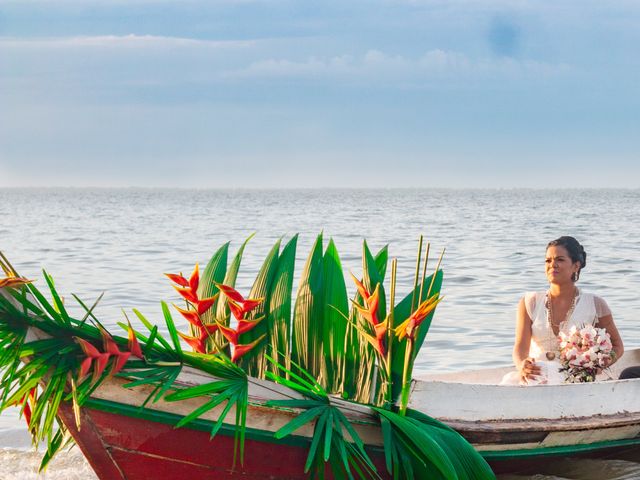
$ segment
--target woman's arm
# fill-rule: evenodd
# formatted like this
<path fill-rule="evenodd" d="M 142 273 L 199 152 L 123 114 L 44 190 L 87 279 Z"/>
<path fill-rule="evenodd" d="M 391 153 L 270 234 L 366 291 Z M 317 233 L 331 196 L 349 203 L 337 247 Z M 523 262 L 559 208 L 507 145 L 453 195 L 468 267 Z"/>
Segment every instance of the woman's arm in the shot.
<path fill-rule="evenodd" d="M 524 298 L 519 301 L 515 337 L 513 351 L 513 360 L 523 379 L 532 379 L 540 374 L 540 367 L 535 365 L 535 360 L 529 357 L 529 352 L 532 333 L 531 327 L 532 322 L 526 310 Z"/>
<path fill-rule="evenodd" d="M 609 314 L 599 318 L 596 326 L 599 328 L 604 328 L 610 336 L 613 348 L 614 355 L 611 362 L 608 364 L 610 365 L 614 363 L 623 355 L 624 351 L 624 347 L 622 339 L 611 314 Z"/>

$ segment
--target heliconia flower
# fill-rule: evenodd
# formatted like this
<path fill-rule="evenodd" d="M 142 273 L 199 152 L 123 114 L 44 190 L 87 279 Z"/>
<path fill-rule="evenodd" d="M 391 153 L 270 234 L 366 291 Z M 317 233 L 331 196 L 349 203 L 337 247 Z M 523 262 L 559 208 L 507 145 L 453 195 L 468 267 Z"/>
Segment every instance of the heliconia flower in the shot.
<path fill-rule="evenodd" d="M 200 299 L 197 292 L 199 284 L 199 268 L 197 263 L 193 272 L 188 280 L 183 275 L 169 274 L 165 273 L 166 276 L 175 283 L 174 287 L 179 294 L 193 306 L 198 315 L 202 315 L 210 309 L 216 301 L 218 297 L 218 293 L 211 297 Z M 189 310 L 179 310 L 188 321 L 198 327 L 198 320 L 193 315 L 190 319 L 185 313 Z"/>
<path fill-rule="evenodd" d="M 249 344 L 241 345 L 235 345 L 231 360 L 234 363 L 251 350 L 261 341 L 265 338 L 266 334 L 264 334 L 257 339 Z"/>
<path fill-rule="evenodd" d="M 105 353 L 109 354 L 109 355 L 114 357 L 114 361 L 109 375 L 114 375 L 118 373 L 124 366 L 131 355 L 131 352 L 125 351 L 120 351 L 120 350 L 110 334 L 101 328 L 100 327 L 101 334 L 103 338 L 103 342 Z"/>
<path fill-rule="evenodd" d="M 174 306 L 179 313 L 192 325 L 196 327 L 200 327 L 203 323 L 200 317 L 200 314 L 195 310 L 186 310 L 181 308 L 174 304 Z"/>
<path fill-rule="evenodd" d="M 174 287 L 184 299 L 194 304 L 198 302 L 197 290 L 199 283 L 199 268 L 197 263 L 188 281 L 183 275 L 169 274 L 165 273 L 166 276 L 175 283 Z"/>
<path fill-rule="evenodd" d="M 207 351 L 207 340 L 214 332 L 218 330 L 219 326 L 216 324 L 203 324 L 199 327 L 199 334 L 197 337 L 189 336 L 178 331 L 178 333 L 196 352 L 205 354 Z"/>
<path fill-rule="evenodd" d="M 243 319 L 238 321 L 238 325 L 236 329 L 233 329 L 224 325 L 220 323 L 217 323 L 218 328 L 223 335 L 232 345 L 237 346 L 238 344 L 238 338 L 240 334 L 247 332 L 251 330 L 261 321 L 266 317 L 263 316 L 254 320 L 249 320 Z"/>
<path fill-rule="evenodd" d="M 226 296 L 231 300 L 238 303 L 243 303 L 245 300 L 243 296 L 236 290 L 232 287 L 219 283 L 215 283 L 222 293 Z"/>
<path fill-rule="evenodd" d="M 247 313 L 248 313 L 264 301 L 264 298 L 253 299 L 249 298 L 246 299 L 236 290 L 233 287 L 218 283 L 216 283 L 221 292 L 228 298 L 228 303 L 230 310 L 234 317 L 238 320 L 244 319 Z"/>
<path fill-rule="evenodd" d="M 415 339 L 415 335 L 419 326 L 425 319 L 435 308 L 442 299 L 437 292 L 431 297 L 421 303 L 415 311 L 401 324 L 395 328 L 395 333 L 400 341 L 406 337 Z"/>
<path fill-rule="evenodd" d="M 8 277 L 0 279 L 0 288 L 10 287 L 10 288 L 32 283 L 32 280 L 29 280 L 23 277 L 9 276 Z"/>
<path fill-rule="evenodd" d="M 199 299 L 197 305 L 197 311 L 199 315 L 202 315 L 208 311 L 218 298 L 219 294 L 219 292 L 212 296 L 213 297 L 208 297 L 203 299 Z"/>
<path fill-rule="evenodd" d="M 92 360 L 94 360 L 90 357 L 86 357 L 81 363 L 79 374 L 79 380 L 80 380 L 84 379 L 89 372 L 92 364 Z"/>
<path fill-rule="evenodd" d="M 206 336 L 204 339 L 202 336 L 196 337 L 189 336 L 182 333 L 178 331 L 178 335 L 198 353 L 207 354 L 206 347 Z"/>
<path fill-rule="evenodd" d="M 199 301 L 198 300 L 197 294 L 193 292 L 191 288 L 187 287 L 183 287 L 175 286 L 174 284 L 174 289 L 186 300 L 191 303 L 195 304 Z"/>
<path fill-rule="evenodd" d="M 92 358 L 97 358 L 101 353 L 98 349 L 89 342 L 79 337 L 74 337 L 87 357 Z"/>
<path fill-rule="evenodd" d="M 26 423 L 28 428 L 30 428 L 30 426 L 32 415 L 32 411 L 31 406 L 35 401 L 35 396 L 37 391 L 37 387 L 33 387 L 29 392 L 25 393 L 21 400 L 15 402 L 15 405 L 22 405 L 24 406 L 23 410 Z"/>
<path fill-rule="evenodd" d="M 380 322 L 378 317 L 379 295 L 379 283 L 376 287 L 373 293 L 369 292 L 361 281 L 351 274 L 358 291 L 364 302 L 364 307 L 353 301 L 354 306 L 363 318 L 368 321 L 375 332 L 375 337 L 365 334 L 368 340 L 374 347 L 382 357 L 386 356 L 385 340 L 388 330 L 388 321 Z"/>
<path fill-rule="evenodd" d="M 193 292 L 197 291 L 197 289 L 199 285 L 199 267 L 197 263 L 196 262 L 194 270 L 191 275 L 189 281 L 189 286 Z"/>
<path fill-rule="evenodd" d="M 93 360 L 95 360 L 92 379 L 94 382 L 99 379 L 107 365 L 110 355 L 109 353 L 102 353 L 94 346 L 89 342 L 79 337 L 75 337 L 81 348 L 87 357 L 81 364 L 81 373 L 87 374 Z M 81 374 L 81 380 L 83 377 Z"/>
<path fill-rule="evenodd" d="M 166 276 L 175 283 L 183 287 L 189 287 L 189 283 L 187 279 L 180 275 L 165 273 Z"/>
<path fill-rule="evenodd" d="M 142 351 L 134 330 L 129 321 L 128 326 L 128 348 L 131 354 L 141 359 L 144 359 Z"/>

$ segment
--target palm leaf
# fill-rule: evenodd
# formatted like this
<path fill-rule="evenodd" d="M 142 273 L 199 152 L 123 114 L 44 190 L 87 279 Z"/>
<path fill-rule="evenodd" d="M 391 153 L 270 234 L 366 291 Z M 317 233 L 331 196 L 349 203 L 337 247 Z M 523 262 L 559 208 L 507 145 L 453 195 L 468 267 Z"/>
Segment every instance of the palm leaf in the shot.
<path fill-rule="evenodd" d="M 248 319 L 256 319 L 265 315 L 270 309 L 269 303 L 270 299 L 268 295 L 278 264 L 278 260 L 281 240 L 277 240 L 267 256 L 260 269 L 249 294 L 249 298 L 265 298 L 261 304 L 248 314 Z M 256 327 L 240 336 L 240 344 L 246 344 L 250 343 L 265 335 L 267 336 L 267 341 L 259 344 L 239 361 L 239 365 L 246 371 L 248 375 L 260 378 L 264 378 L 266 367 L 266 362 L 263 355 L 266 347 L 270 342 L 271 331 L 270 331 L 267 319 L 265 317 Z"/>
<path fill-rule="evenodd" d="M 325 369 L 326 374 L 325 387 L 334 393 L 342 388 L 341 376 L 343 370 L 342 366 L 345 360 L 345 350 L 344 343 L 347 336 L 347 321 L 349 310 L 347 292 L 342 268 L 339 256 L 333 240 L 331 238 L 323 258 L 324 296 L 324 305 L 322 329 L 323 343 L 323 356 L 325 363 Z"/>
<path fill-rule="evenodd" d="M 322 330 L 324 305 L 323 304 L 323 270 L 322 233 L 316 239 L 301 276 L 295 303 L 292 333 L 292 360 L 316 378 L 320 377 L 322 361 Z"/>
<path fill-rule="evenodd" d="M 298 235 L 296 234 L 285 246 L 280 254 L 269 294 L 268 312 L 266 320 L 270 334 L 270 340 L 271 354 L 277 362 L 286 362 L 290 355 L 292 288 L 294 274 L 296 250 Z M 275 369 L 270 370 L 275 373 Z"/>

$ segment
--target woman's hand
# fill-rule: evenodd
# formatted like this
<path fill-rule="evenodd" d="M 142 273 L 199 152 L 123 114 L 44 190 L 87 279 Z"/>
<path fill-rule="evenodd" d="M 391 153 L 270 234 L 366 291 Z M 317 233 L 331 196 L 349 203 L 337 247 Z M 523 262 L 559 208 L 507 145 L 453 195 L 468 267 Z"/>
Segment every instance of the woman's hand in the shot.
<path fill-rule="evenodd" d="M 530 379 L 536 379 L 537 376 L 541 375 L 541 367 L 536 364 L 534 359 L 530 357 L 526 357 L 521 363 L 518 368 L 520 372 L 521 378 L 526 382 Z"/>

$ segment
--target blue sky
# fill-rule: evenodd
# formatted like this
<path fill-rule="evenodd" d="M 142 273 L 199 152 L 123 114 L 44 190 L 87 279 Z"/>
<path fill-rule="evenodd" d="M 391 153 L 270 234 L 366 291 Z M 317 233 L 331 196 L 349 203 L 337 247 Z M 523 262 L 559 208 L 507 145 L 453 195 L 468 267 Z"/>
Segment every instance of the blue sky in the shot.
<path fill-rule="evenodd" d="M 640 4 L 636 1 L 476 1 L 397 0 L 345 1 L 229 0 L 211 1 L 125 0 L 0 1 L 0 186 L 353 187 L 640 187 Z"/>

